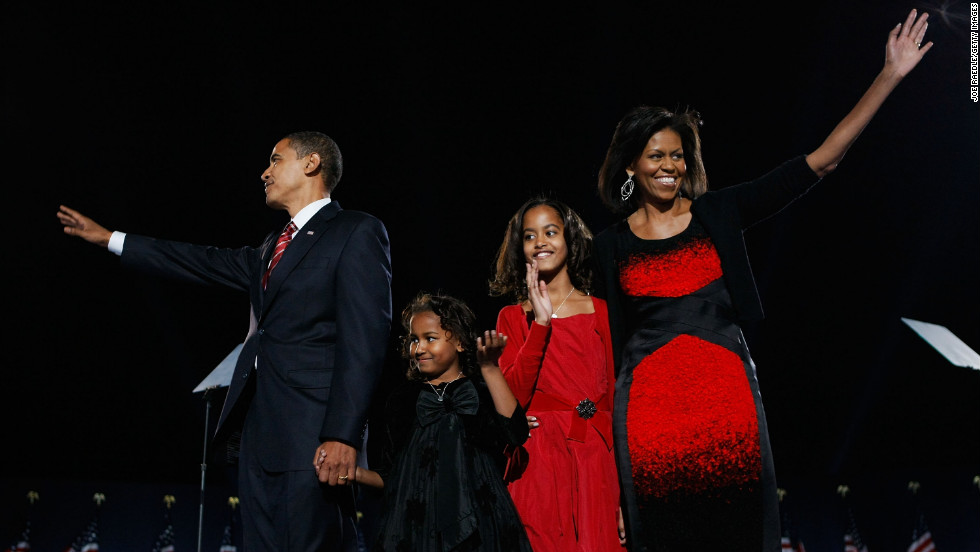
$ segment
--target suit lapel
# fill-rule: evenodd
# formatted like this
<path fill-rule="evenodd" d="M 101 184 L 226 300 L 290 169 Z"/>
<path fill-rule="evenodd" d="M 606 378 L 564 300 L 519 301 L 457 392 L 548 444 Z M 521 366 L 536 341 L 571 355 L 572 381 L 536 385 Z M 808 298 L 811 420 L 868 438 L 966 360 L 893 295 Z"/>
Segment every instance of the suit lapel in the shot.
<path fill-rule="evenodd" d="M 263 314 L 274 299 L 283 282 L 287 279 L 292 271 L 299 265 L 310 250 L 324 234 L 330 223 L 341 209 L 337 201 L 332 201 L 322 208 L 296 233 L 270 276 L 267 287 L 263 294 L 262 309 Z M 268 265 L 268 259 L 264 257 L 264 266 Z"/>
<path fill-rule="evenodd" d="M 273 246 L 278 236 L 278 232 L 271 232 L 265 239 L 258 249 L 262 269 L 256 272 L 253 276 L 253 282 L 250 288 L 250 300 L 256 313 L 260 310 L 265 298 L 265 294 L 261 285 L 263 274 L 265 269 L 269 264 L 273 251 Z"/>

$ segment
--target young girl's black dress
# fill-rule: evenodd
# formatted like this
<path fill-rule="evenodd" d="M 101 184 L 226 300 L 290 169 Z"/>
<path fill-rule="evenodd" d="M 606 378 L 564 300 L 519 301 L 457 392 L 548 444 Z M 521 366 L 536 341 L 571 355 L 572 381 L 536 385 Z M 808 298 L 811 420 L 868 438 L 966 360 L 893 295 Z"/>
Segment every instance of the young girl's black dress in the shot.
<path fill-rule="evenodd" d="M 393 392 L 386 406 L 385 447 L 381 466 L 374 466 L 385 481 L 384 506 L 375 550 L 406 552 L 451 551 L 531 551 L 525 532 L 502 479 L 505 445 L 521 445 L 528 438 L 528 428 L 524 412 L 519 405 L 510 418 L 498 415 L 485 383 L 476 379 L 464 378 L 437 386 L 438 393 L 425 382 L 408 382 Z"/>

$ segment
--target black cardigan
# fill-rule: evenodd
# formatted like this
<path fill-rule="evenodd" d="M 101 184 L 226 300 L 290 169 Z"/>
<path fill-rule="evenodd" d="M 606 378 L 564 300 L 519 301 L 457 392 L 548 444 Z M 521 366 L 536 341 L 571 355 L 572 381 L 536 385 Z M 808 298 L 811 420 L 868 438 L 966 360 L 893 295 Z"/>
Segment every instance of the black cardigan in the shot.
<path fill-rule="evenodd" d="M 820 180 L 807 164 L 804 156 L 799 156 L 784 163 L 757 179 L 706 193 L 693 200 L 691 211 L 709 235 L 720 257 L 723 275 L 739 321 L 761 320 L 764 316 L 760 297 L 753 277 L 743 236 L 744 230 L 777 213 L 805 193 Z M 616 234 L 631 231 L 625 219 L 612 225 L 600 233 L 595 240 L 596 273 L 598 277 L 597 295 L 607 300 L 618 374 L 618 358 L 625 336 L 624 298 L 618 283 L 618 269 L 615 254 Z"/>

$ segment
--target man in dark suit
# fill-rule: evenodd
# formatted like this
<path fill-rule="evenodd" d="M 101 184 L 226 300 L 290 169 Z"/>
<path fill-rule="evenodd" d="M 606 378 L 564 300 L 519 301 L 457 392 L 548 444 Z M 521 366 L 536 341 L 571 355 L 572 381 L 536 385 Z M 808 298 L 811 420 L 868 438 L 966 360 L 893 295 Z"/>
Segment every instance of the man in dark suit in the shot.
<path fill-rule="evenodd" d="M 123 265 L 147 273 L 198 284 L 223 285 L 250 293 L 251 323 L 217 424 L 216 441 L 240 432 L 239 489 L 246 552 L 280 551 L 356 550 L 351 483 L 355 480 L 356 447 L 360 446 L 370 401 L 379 380 L 391 324 L 390 255 L 386 229 L 379 220 L 362 212 L 342 210 L 329 196 L 342 176 L 342 155 L 332 139 L 315 131 L 289 134 L 275 145 L 263 175 L 267 206 L 289 212 L 291 239 L 274 232 L 259 248 L 224 249 L 167 241 L 110 231 L 78 212 L 61 205 L 58 215 L 65 232 L 119 253 Z"/>

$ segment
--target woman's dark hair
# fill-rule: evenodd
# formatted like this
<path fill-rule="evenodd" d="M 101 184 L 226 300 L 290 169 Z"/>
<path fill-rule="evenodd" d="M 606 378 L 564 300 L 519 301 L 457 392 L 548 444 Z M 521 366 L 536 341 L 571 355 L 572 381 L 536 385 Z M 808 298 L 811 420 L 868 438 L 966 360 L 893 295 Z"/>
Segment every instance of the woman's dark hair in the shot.
<path fill-rule="evenodd" d="M 619 215 L 628 215 L 639 208 L 641 194 L 635 193 L 626 201 L 622 200 L 620 190 L 627 177 L 626 170 L 642 153 L 652 135 L 664 129 L 671 129 L 680 136 L 686 164 L 686 176 L 681 186 L 682 194 L 689 198 L 696 198 L 707 192 L 707 178 L 702 160 L 699 129 L 702 123 L 699 113 L 692 110 L 673 112 L 661 107 L 640 106 L 631 110 L 618 123 L 599 174 L 598 190 L 601 200 L 611 211 Z"/>
<path fill-rule="evenodd" d="M 460 369 L 465 376 L 470 377 L 478 376 L 480 372 L 476 354 L 476 342 L 478 335 L 475 328 L 476 317 L 473 311 L 462 301 L 450 296 L 420 292 L 403 310 L 401 316 L 402 326 L 406 333 L 402 337 L 402 357 L 411 361 L 406 376 L 411 380 L 424 380 L 423 375 L 417 370 L 412 362 L 411 345 L 411 320 L 417 314 L 431 312 L 440 318 L 440 325 L 449 337 L 457 339 L 463 350 L 459 353 Z"/>
<path fill-rule="evenodd" d="M 489 284 L 491 296 L 512 295 L 519 304 L 528 298 L 526 279 L 526 261 L 523 248 L 523 220 L 528 211 L 539 206 L 548 206 L 558 213 L 564 227 L 564 239 L 569 253 L 566 261 L 567 271 L 573 286 L 586 293 L 592 293 L 592 285 L 593 273 L 590 258 L 592 250 L 592 233 L 578 213 L 559 200 L 543 196 L 536 196 L 526 201 L 509 220 L 502 243 L 499 248 L 496 260 L 494 279 Z"/>

